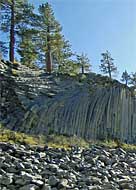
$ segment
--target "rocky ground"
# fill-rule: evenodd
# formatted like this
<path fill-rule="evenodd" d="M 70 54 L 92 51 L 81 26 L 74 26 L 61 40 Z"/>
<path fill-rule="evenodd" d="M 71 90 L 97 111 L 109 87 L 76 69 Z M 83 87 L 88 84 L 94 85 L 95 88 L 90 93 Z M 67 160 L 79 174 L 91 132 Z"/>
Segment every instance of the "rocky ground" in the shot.
<path fill-rule="evenodd" d="M 120 148 L 112 149 L 100 146 L 95 145 L 88 149 L 82 149 L 74 147 L 70 150 L 47 148 L 49 147 L 32 147 L 24 145 L 13 145 L 6 143 L 0 143 L 0 189 L 3 190 L 68 190 L 66 189 L 73 190 L 136 190 L 136 151 L 126 151 Z"/>

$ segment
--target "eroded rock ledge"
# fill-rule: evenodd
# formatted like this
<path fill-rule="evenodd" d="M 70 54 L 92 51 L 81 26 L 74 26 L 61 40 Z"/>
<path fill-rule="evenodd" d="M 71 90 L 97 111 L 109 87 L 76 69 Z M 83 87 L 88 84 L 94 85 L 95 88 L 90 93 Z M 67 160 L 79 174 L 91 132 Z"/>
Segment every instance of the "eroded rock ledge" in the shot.
<path fill-rule="evenodd" d="M 122 190 L 124 189 L 135 190 L 136 184 L 136 151 L 126 151 L 120 148 L 114 149 L 110 149 L 106 147 L 92 145 L 92 147 L 88 149 L 81 149 L 77 147 L 74 147 L 70 150 L 47 148 L 49 147 L 33 147 L 21 145 L 13 145 L 5 143 L 0 143 L 0 189 L 3 190 L 111 190 Z"/>
<path fill-rule="evenodd" d="M 32 134 L 45 134 L 53 132 L 70 136 L 73 135 L 79 136 L 88 140 L 105 139 L 119 139 L 124 142 L 131 143 L 136 143 L 136 98 L 132 94 L 129 88 L 114 80 L 110 82 L 107 77 L 103 77 L 94 73 L 89 74 L 83 80 L 82 76 L 74 77 L 53 74 L 51 75 L 45 74 L 44 70 L 39 70 L 29 69 L 22 65 L 14 65 L 11 63 L 1 61 L 0 72 L 1 83 L 0 92 L 4 95 L 1 99 L 0 121 L 8 128 Z"/>

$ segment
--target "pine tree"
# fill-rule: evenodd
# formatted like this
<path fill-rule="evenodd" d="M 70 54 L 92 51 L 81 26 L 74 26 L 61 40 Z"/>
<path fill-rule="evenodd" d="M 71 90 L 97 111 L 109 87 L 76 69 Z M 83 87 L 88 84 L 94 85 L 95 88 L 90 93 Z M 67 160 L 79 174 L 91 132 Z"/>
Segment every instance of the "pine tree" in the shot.
<path fill-rule="evenodd" d="M 121 81 L 125 82 L 126 85 L 128 85 L 130 78 L 130 76 L 126 70 L 122 73 Z"/>
<path fill-rule="evenodd" d="M 72 60 L 70 59 L 72 55 L 75 55 L 72 53 L 71 46 L 69 43 L 69 41 L 65 40 L 63 36 L 61 41 L 60 39 L 57 44 L 57 40 L 56 39 L 56 44 L 54 44 L 54 48 L 55 46 L 56 48 L 53 53 L 53 58 L 54 64 L 56 67 L 56 71 L 57 69 L 58 73 L 63 73 L 61 74 L 65 73 L 69 64 Z M 73 60 L 73 69 L 75 68 L 75 63 Z M 70 64 L 70 68 L 72 65 L 72 64 Z"/>
<path fill-rule="evenodd" d="M 23 64 L 28 66 L 29 67 L 34 67 L 35 65 L 35 63 L 38 57 L 38 53 L 36 49 L 36 44 L 34 39 L 33 36 L 35 37 L 35 31 L 32 29 L 27 29 L 22 30 L 22 34 L 20 30 L 20 39 L 17 52 L 19 53 L 20 57 L 20 62 Z"/>
<path fill-rule="evenodd" d="M 29 17 L 32 13 L 33 9 L 33 6 L 30 5 L 27 0 L 5 0 L 7 1 L 2 1 L 1 6 L 2 21 L 1 25 L 1 29 L 3 32 L 7 32 L 9 35 L 10 40 L 9 41 L 9 60 L 12 62 L 14 62 L 15 48 L 16 42 L 17 44 L 16 35 L 18 35 L 19 31 L 22 26 L 25 27 L 28 25 L 29 21 Z"/>
<path fill-rule="evenodd" d="M 70 51 L 70 46 L 68 43 L 68 41 L 65 41 L 64 36 L 61 34 L 62 28 L 58 22 L 55 18 L 54 13 L 51 6 L 47 3 L 45 4 L 40 5 L 39 10 L 39 20 L 38 18 L 39 24 L 39 48 L 40 58 L 45 61 L 46 65 L 46 69 L 48 73 L 51 73 L 53 69 L 53 65 L 57 63 L 58 67 L 59 70 L 62 65 L 63 65 L 67 58 L 71 56 L 72 54 L 71 49 Z"/>
<path fill-rule="evenodd" d="M 42 43 L 40 45 L 41 52 L 44 57 L 43 59 L 45 60 L 46 64 L 46 66 L 47 72 L 51 73 L 52 71 L 52 51 L 53 53 L 52 43 L 56 37 L 56 34 L 58 39 L 60 38 L 60 34 L 61 28 L 59 24 L 55 19 L 55 17 L 53 11 L 51 7 L 47 2 L 46 4 L 39 5 L 39 13 L 40 13 L 39 17 L 40 35 L 40 39 L 42 39 Z"/>
<path fill-rule="evenodd" d="M 102 73 L 110 75 L 109 76 L 111 80 L 112 77 L 112 73 L 113 73 L 117 72 L 117 68 L 114 64 L 113 62 L 114 60 L 111 56 L 109 52 L 107 50 L 106 53 L 103 53 L 101 54 L 103 58 L 101 61 L 100 69 Z"/>
<path fill-rule="evenodd" d="M 77 76 L 75 75 L 79 74 L 79 67 L 76 61 L 68 59 L 69 60 L 65 60 L 64 64 L 61 65 L 59 69 L 59 73 L 68 75 L 73 76 Z"/>
<path fill-rule="evenodd" d="M 90 65 L 91 67 L 90 62 L 90 61 L 86 54 L 82 53 L 81 55 L 77 55 L 77 58 L 78 64 L 81 70 L 81 73 L 84 74 L 85 72 L 89 72 L 90 70 Z"/>

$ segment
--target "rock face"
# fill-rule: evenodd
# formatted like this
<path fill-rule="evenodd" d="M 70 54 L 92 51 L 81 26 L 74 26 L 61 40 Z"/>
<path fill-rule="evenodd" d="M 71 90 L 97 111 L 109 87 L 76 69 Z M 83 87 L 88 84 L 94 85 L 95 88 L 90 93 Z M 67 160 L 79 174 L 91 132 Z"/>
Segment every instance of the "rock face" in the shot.
<path fill-rule="evenodd" d="M 12 128 L 20 119 L 20 118 L 24 116 L 25 111 L 22 104 L 21 103 L 19 99 L 17 94 L 16 94 L 15 90 L 17 87 L 17 85 L 15 81 L 13 76 L 12 75 L 12 70 L 15 67 L 16 69 L 16 66 L 15 66 L 13 67 L 11 63 L 9 62 L 1 62 L 0 65 L 0 123 L 11 124 Z"/>
<path fill-rule="evenodd" d="M 12 71 L 13 67 L 12 63 L 10 67 L 9 64 L 5 69 L 1 69 L 1 80 L 5 81 L 1 90 L 1 92 L 3 88 L 8 89 L 4 92 L 12 95 L 6 100 L 1 98 L 1 103 L 7 112 L 7 117 L 3 116 L 3 112 L 1 110 L 1 122 L 5 124 L 8 128 L 34 134 L 45 134 L 53 132 L 60 134 L 80 136 L 88 140 L 115 138 L 119 139 L 124 142 L 136 143 L 136 98 L 132 94 L 129 88 L 116 81 L 110 81 L 105 77 L 100 76 L 93 73 L 88 75 L 83 80 L 81 76 L 75 78 L 64 76 L 57 76 L 54 74 L 51 75 L 45 74 L 43 70 L 32 70 L 20 65 Z M 7 63 L 1 62 L 1 68 L 3 68 Z M 7 74 L 3 72 L 6 70 Z M 13 74 L 8 75 L 7 73 Z"/>
<path fill-rule="evenodd" d="M 136 184 L 136 151 L 124 151 L 122 148 L 112 149 L 95 145 L 88 149 L 72 148 L 71 150 L 67 151 L 63 149 L 54 149 L 46 147 L 32 147 L 21 145 L 13 145 L 4 143 L 0 143 L 0 189 L 3 190 L 69 190 L 122 190 L 124 189 L 135 190 Z"/>

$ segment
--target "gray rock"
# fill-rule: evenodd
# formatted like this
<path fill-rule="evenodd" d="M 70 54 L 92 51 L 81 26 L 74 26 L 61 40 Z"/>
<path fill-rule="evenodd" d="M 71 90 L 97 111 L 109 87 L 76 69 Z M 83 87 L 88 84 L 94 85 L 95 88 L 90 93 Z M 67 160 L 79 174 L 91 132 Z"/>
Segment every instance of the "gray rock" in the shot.
<path fill-rule="evenodd" d="M 62 179 L 59 181 L 58 188 L 60 189 L 65 187 L 66 189 L 68 182 L 68 180 L 66 179 Z"/>
<path fill-rule="evenodd" d="M 12 183 L 13 181 L 13 177 L 11 176 L 0 176 L 0 184 L 4 185 L 8 185 Z"/>
<path fill-rule="evenodd" d="M 59 167 L 55 164 L 51 164 L 48 166 L 50 171 L 56 173 L 58 171 Z"/>
<path fill-rule="evenodd" d="M 36 185 L 41 187 L 44 183 L 44 182 L 40 180 L 34 180 L 36 179 L 32 180 L 32 183 L 36 184 Z"/>
<path fill-rule="evenodd" d="M 52 190 L 51 187 L 51 186 L 44 184 L 41 190 Z"/>
<path fill-rule="evenodd" d="M 97 185 L 92 185 L 94 186 L 89 186 L 88 189 L 91 190 L 101 190 L 101 187 Z"/>
<path fill-rule="evenodd" d="M 20 188 L 18 189 L 20 190 L 38 190 L 38 186 L 37 186 L 33 184 L 29 184 L 24 186 Z"/>
<path fill-rule="evenodd" d="M 133 184 L 124 182 L 125 183 L 121 183 L 120 186 L 123 190 L 124 189 L 134 190 L 134 185 Z"/>
<path fill-rule="evenodd" d="M 102 184 L 101 179 L 97 177 L 91 177 L 91 180 L 93 184 L 98 185 Z"/>
<path fill-rule="evenodd" d="M 58 185 L 59 180 L 54 176 L 50 176 L 48 181 L 49 185 L 53 187 Z"/>
<path fill-rule="evenodd" d="M 14 189 L 24 190 L 35 190 L 33 189 L 40 190 L 38 189 L 45 190 L 68 190 L 66 189 L 73 190 L 83 190 L 88 189 L 108 190 L 110 189 L 115 190 L 126 189 L 130 189 L 134 190 L 136 183 L 136 179 L 135 175 L 136 171 L 136 165 L 131 165 L 136 159 L 135 151 L 126 151 L 118 149 L 112 149 L 102 146 L 93 146 L 92 148 L 84 149 L 82 150 L 78 148 L 65 151 L 61 149 L 49 148 L 44 150 L 39 147 L 32 147 L 16 145 L 12 146 L 5 143 L 0 143 L 0 148 L 6 151 L 0 151 L 0 161 L 1 165 L 0 170 L 0 185 L 1 189 L 16 190 Z M 46 156 L 41 157 L 37 158 L 37 154 L 38 155 L 45 151 Z M 109 160 L 108 165 L 104 164 L 104 158 Z M 4 171 L 5 167 L 7 162 L 8 168 Z M 80 154 L 83 156 L 74 156 Z M 15 168 L 15 170 L 9 169 L 11 168 Z M 38 162 L 34 161 L 38 159 Z M 13 153 L 18 152 L 15 154 Z"/>

